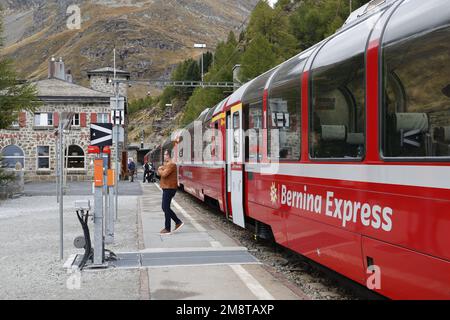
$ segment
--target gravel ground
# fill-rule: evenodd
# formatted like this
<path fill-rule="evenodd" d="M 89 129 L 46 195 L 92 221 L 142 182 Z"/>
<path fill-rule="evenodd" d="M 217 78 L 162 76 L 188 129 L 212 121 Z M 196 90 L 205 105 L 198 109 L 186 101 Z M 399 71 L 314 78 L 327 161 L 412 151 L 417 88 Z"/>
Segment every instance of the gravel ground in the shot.
<path fill-rule="evenodd" d="M 187 193 L 178 192 L 176 200 L 180 202 L 191 202 L 191 206 L 200 213 L 208 220 L 231 237 L 249 249 L 249 251 L 263 263 L 286 279 L 292 284 L 296 286 L 309 297 L 314 300 L 348 300 L 375 299 L 379 297 L 373 295 L 370 291 L 339 275 L 330 271 L 324 270 L 298 254 L 271 242 L 261 240 L 255 241 L 252 232 L 241 228 L 226 220 L 223 215 L 219 211 L 208 206 Z"/>
<path fill-rule="evenodd" d="M 139 299 L 139 270 L 111 270 L 99 272 L 85 271 L 81 273 L 80 285 L 78 287 L 77 278 L 78 274 L 70 274 L 63 268 L 63 264 L 70 255 L 84 252 L 73 247 L 73 240 L 76 236 L 83 235 L 73 207 L 75 200 L 91 197 L 69 196 L 65 197 L 64 228 L 64 261 L 59 261 L 59 212 L 55 197 L 36 196 L 34 197 L 24 197 L 0 202 L 0 299 L 42 299 L 46 300 L 61 299 Z M 137 251 L 137 196 L 124 196 L 119 199 L 119 221 L 116 225 L 116 242 L 120 245 L 106 247 L 114 251 Z"/>

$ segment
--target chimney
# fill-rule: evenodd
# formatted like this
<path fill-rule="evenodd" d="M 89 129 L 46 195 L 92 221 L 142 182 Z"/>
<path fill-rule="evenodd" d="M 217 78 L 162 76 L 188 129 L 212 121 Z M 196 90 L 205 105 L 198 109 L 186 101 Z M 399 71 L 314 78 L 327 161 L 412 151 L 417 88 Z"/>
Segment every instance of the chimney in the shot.
<path fill-rule="evenodd" d="M 66 80 L 65 68 L 64 63 L 62 57 L 60 57 L 58 62 L 56 64 L 56 68 L 55 77 L 62 80 Z"/>
<path fill-rule="evenodd" d="M 48 77 L 50 79 L 55 77 L 56 64 L 56 60 L 54 56 L 52 56 L 49 62 Z"/>
<path fill-rule="evenodd" d="M 49 79 L 54 78 L 62 80 L 66 80 L 65 66 L 62 57 L 60 57 L 57 62 L 55 58 L 53 55 L 49 62 Z"/>
<path fill-rule="evenodd" d="M 70 68 L 67 72 L 66 77 L 66 81 L 70 83 L 73 83 L 73 77 L 71 73 L 71 72 Z"/>

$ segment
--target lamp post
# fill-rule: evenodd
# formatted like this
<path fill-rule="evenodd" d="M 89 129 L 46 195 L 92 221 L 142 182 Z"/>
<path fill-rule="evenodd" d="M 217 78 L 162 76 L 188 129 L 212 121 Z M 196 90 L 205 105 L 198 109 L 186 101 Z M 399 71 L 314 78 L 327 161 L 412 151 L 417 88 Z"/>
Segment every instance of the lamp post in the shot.
<path fill-rule="evenodd" d="M 204 78 L 204 53 L 202 50 L 201 65 L 201 80 L 203 84 Z M 206 48 L 206 44 L 194 44 L 194 48 L 199 48 L 204 49 Z"/>

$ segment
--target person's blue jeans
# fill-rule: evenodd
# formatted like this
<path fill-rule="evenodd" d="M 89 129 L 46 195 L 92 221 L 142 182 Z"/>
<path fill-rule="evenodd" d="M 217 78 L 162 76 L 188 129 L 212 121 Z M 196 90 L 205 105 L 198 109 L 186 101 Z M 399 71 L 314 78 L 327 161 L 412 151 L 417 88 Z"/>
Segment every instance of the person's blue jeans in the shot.
<path fill-rule="evenodd" d="M 177 217 L 175 213 L 171 208 L 171 202 L 176 193 L 177 189 L 164 189 L 163 191 L 162 208 L 165 214 L 165 229 L 169 231 L 171 231 L 171 220 L 174 220 L 176 224 L 180 224 L 181 220 Z"/>

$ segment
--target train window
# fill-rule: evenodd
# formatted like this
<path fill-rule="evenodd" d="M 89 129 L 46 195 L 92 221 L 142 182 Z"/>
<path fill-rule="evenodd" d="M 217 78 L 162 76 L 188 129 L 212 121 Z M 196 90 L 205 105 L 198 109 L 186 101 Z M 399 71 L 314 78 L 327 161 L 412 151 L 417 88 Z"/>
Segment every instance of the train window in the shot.
<path fill-rule="evenodd" d="M 383 54 L 383 79 L 382 102 L 383 109 L 382 124 L 382 153 L 385 158 L 450 158 L 450 51 L 448 18 L 440 19 L 442 13 L 438 6 L 429 8 L 424 2 L 424 11 L 420 11 L 420 17 L 418 25 L 411 26 L 417 34 L 412 34 L 405 24 L 399 23 L 404 20 L 399 18 L 405 14 L 404 10 L 413 10 L 413 15 L 419 16 L 419 12 L 413 7 L 413 3 L 407 3 L 396 12 L 387 27 L 382 48 Z M 447 7 L 447 2 L 442 2 L 442 8 Z"/>
<path fill-rule="evenodd" d="M 268 99 L 268 154 L 272 160 L 300 160 L 301 142 L 301 77 L 306 60 L 309 55 L 300 55 L 282 65 L 274 77 L 269 88 Z"/>
<path fill-rule="evenodd" d="M 178 153 L 178 161 L 179 163 L 183 163 L 184 161 L 183 157 L 184 155 L 184 149 L 183 136 L 178 136 L 176 144 L 177 145 Z"/>
<path fill-rule="evenodd" d="M 233 142 L 233 148 L 234 158 L 239 158 L 240 156 L 240 133 L 241 135 L 240 128 L 240 112 L 235 112 L 233 115 Z"/>
<path fill-rule="evenodd" d="M 244 118 L 245 132 L 246 136 L 245 151 L 246 161 L 253 163 L 261 162 L 262 158 L 263 130 L 262 113 L 264 91 L 267 83 L 270 78 L 277 69 L 272 69 L 253 80 L 245 92 L 243 99 L 243 106 L 245 115 Z"/>
<path fill-rule="evenodd" d="M 218 151 L 219 145 L 218 147 L 219 141 L 219 120 L 214 123 L 214 125 L 212 138 L 211 147 L 211 156 L 213 160 L 221 160 L 217 157 L 219 156 Z"/>
<path fill-rule="evenodd" d="M 319 52 L 313 64 L 311 80 L 312 94 L 310 100 L 310 135 L 309 139 L 310 157 L 317 159 L 338 159 L 361 160 L 365 153 L 365 52 L 367 37 L 376 18 L 372 17 L 365 23 L 360 24 L 338 35 L 329 41 Z"/>
<path fill-rule="evenodd" d="M 188 128 L 190 140 L 190 161 L 188 162 L 193 163 L 195 162 L 195 139 L 196 137 L 194 135 L 194 123 L 192 123 Z"/>
<path fill-rule="evenodd" d="M 263 121 L 262 110 L 263 105 L 261 100 L 261 102 L 250 103 L 244 110 L 245 114 L 246 132 L 245 131 L 246 137 L 246 161 L 252 163 L 256 163 L 261 161 L 262 157 L 263 133 L 263 126 L 262 119 Z"/>
<path fill-rule="evenodd" d="M 211 123 L 211 118 L 209 118 L 209 114 L 208 114 L 203 123 L 202 128 L 202 132 L 203 138 L 202 136 L 203 145 L 202 152 L 203 160 L 204 162 L 208 161 L 212 161 L 212 151 L 213 135 L 213 131 Z M 212 113 L 211 116 L 212 118 Z"/>

